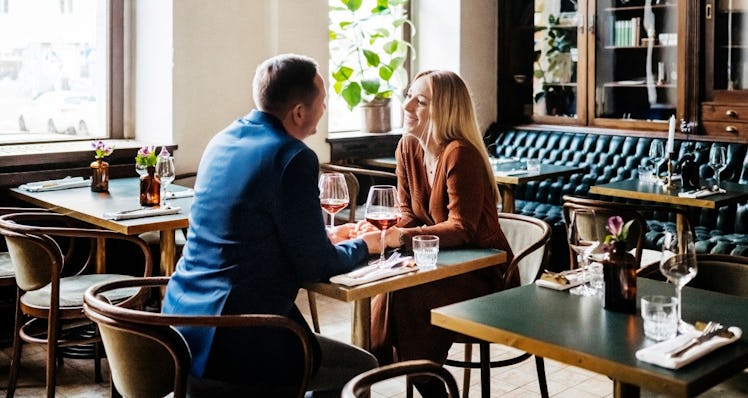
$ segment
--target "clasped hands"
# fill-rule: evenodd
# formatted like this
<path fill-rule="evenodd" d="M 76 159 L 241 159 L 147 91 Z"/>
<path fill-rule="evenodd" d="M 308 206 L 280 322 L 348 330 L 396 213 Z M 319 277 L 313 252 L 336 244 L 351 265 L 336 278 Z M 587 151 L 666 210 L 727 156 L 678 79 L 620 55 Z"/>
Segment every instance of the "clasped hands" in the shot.
<path fill-rule="evenodd" d="M 381 231 L 369 222 L 363 220 L 356 223 L 348 223 L 337 226 L 331 231 L 328 230 L 328 237 L 333 244 L 336 244 L 351 239 L 360 238 L 364 240 L 368 248 L 370 254 L 376 254 L 380 252 L 382 243 L 381 238 Z M 401 230 L 395 226 L 385 231 L 385 243 L 387 248 L 400 246 L 400 240 Z"/>

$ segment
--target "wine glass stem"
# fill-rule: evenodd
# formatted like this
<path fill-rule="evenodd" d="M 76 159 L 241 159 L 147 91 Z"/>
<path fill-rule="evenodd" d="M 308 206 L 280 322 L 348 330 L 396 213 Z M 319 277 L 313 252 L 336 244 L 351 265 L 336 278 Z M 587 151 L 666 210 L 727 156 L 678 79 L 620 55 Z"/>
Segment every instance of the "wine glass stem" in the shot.
<path fill-rule="evenodd" d="M 334 219 L 335 213 L 330 213 L 330 230 L 332 231 L 334 228 Z"/>
<path fill-rule="evenodd" d="M 677 309 L 677 313 L 679 326 L 679 328 L 682 323 L 683 325 L 682 314 L 682 302 L 681 298 L 682 294 L 681 289 L 683 289 L 679 286 L 676 286 L 675 291 L 676 299 L 678 304 Z"/>
<path fill-rule="evenodd" d="M 384 264 L 385 260 L 385 229 L 382 229 L 381 232 L 381 243 L 380 260 L 380 264 Z"/>

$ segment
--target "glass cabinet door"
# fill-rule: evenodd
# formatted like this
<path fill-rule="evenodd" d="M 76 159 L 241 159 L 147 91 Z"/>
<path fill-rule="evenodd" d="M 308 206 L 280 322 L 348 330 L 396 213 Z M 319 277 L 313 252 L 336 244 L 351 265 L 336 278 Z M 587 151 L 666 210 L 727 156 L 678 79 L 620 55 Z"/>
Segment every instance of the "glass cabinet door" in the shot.
<path fill-rule="evenodd" d="M 714 18 L 713 25 L 713 68 L 712 72 L 713 90 L 718 91 L 748 90 L 748 0 L 716 0 L 716 9 L 713 15 L 707 15 L 706 18 Z"/>
<path fill-rule="evenodd" d="M 588 97 L 589 107 L 593 114 L 591 124 L 604 126 L 652 128 L 653 122 L 661 121 L 664 128 L 670 116 L 676 114 L 678 102 L 677 91 L 680 68 L 678 57 L 678 0 L 597 0 L 592 8 L 596 19 L 594 35 L 590 35 L 589 46 L 595 50 L 591 53 L 593 69 L 589 77 L 593 90 Z"/>
<path fill-rule="evenodd" d="M 584 45 L 581 49 L 579 45 L 585 43 L 583 33 L 584 15 L 577 10 L 582 6 L 574 0 L 534 0 L 533 26 L 534 55 L 532 87 L 533 93 L 532 119 L 536 121 L 559 124 L 574 124 L 585 123 L 584 105 L 584 73 L 586 69 L 584 55 Z"/>

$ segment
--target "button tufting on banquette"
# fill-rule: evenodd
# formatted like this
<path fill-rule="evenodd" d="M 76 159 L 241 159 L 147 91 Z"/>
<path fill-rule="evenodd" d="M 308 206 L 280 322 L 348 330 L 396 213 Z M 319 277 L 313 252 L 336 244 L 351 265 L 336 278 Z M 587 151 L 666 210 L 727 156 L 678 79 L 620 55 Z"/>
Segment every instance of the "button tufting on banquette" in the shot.
<path fill-rule="evenodd" d="M 486 137 L 490 152 L 496 157 L 539 157 L 545 163 L 586 167 L 586 172 L 569 177 L 533 182 L 515 187 L 516 212 L 545 220 L 554 227 L 553 247 L 564 250 L 565 239 L 560 207 L 565 195 L 589 196 L 589 187 L 593 185 L 635 178 L 638 165 L 649 164 L 648 151 L 653 138 L 611 135 L 590 133 L 509 129 L 493 133 L 489 132 Z M 698 209 L 693 210 L 697 240 L 697 253 L 716 253 L 748 256 L 748 204 L 744 203 L 714 210 Z M 728 153 L 728 164 L 721 174 L 722 181 L 730 181 L 748 184 L 748 144 L 738 143 L 694 142 L 696 150 L 696 161 L 702 181 L 713 178 L 713 170 L 707 165 L 710 146 L 718 144 L 725 145 Z M 648 221 L 648 231 L 645 247 L 659 250 L 664 228 L 674 225 L 674 221 L 655 216 Z M 675 140 L 676 159 L 687 150 L 683 140 Z M 607 197 L 602 199 L 616 201 L 622 200 Z"/>

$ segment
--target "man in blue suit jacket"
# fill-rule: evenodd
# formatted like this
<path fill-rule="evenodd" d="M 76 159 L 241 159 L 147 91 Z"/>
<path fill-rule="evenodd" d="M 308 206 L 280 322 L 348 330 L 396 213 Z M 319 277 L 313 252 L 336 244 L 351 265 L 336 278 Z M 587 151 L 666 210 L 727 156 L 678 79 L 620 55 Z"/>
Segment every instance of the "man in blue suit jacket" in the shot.
<path fill-rule="evenodd" d="M 355 347 L 313 334 L 293 302 L 303 282 L 325 280 L 333 275 L 347 272 L 366 261 L 368 255 L 380 252 L 381 244 L 377 231 L 353 240 L 341 241 L 333 231 L 328 237 L 321 210 L 317 184 L 319 165 L 317 155 L 301 141 L 316 132 L 317 124 L 325 110 L 325 87 L 315 61 L 306 57 L 288 54 L 271 58 L 258 66 L 253 83 L 253 96 L 258 109 L 231 124 L 213 138 L 205 149 L 198 171 L 186 245 L 165 293 L 163 312 L 173 314 L 204 315 L 252 313 L 278 314 L 288 316 L 303 325 L 318 343 L 314 353 L 318 368 L 309 389 L 338 390 L 352 376 L 376 366 L 376 360 L 368 353 Z M 235 328 L 181 328 L 193 356 L 192 376 L 198 378 L 217 379 L 237 384 L 288 378 L 289 369 L 297 369 L 299 352 L 294 350 L 287 336 L 274 332 L 251 332 Z M 348 234 L 344 226 L 337 231 L 338 236 Z"/>

